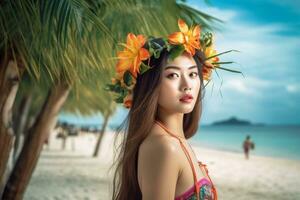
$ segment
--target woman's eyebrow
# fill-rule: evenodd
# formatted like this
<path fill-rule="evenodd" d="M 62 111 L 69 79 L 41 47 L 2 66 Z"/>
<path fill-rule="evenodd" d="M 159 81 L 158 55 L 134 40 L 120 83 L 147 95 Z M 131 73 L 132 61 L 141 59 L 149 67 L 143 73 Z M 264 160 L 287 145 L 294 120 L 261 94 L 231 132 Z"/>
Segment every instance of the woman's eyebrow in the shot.
<path fill-rule="evenodd" d="M 179 70 L 182 68 L 175 66 L 169 66 L 165 67 L 165 70 L 170 69 L 174 69 Z M 197 67 L 196 65 L 192 66 L 191 66 L 188 68 L 189 70 Z"/>

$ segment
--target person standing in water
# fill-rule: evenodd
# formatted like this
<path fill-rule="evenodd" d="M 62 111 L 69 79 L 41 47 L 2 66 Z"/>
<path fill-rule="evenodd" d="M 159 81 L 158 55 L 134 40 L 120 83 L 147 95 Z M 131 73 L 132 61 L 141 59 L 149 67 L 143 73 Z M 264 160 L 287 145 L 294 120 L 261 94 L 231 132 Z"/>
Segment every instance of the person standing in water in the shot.
<path fill-rule="evenodd" d="M 246 138 L 243 143 L 243 146 L 245 157 L 248 161 L 249 157 L 249 154 L 251 148 L 253 151 L 254 147 L 254 142 L 251 141 L 250 136 L 251 135 L 247 135 Z"/>
<path fill-rule="evenodd" d="M 107 84 L 107 90 L 119 94 L 115 102 L 122 103 L 129 111 L 128 116 L 117 130 L 118 135 L 122 136 L 122 141 L 116 161 L 115 173 L 113 180 L 113 189 L 112 200 L 193 200 L 217 200 L 217 190 L 210 177 L 205 164 L 198 160 L 187 140 L 196 134 L 198 127 L 202 109 L 202 101 L 205 87 L 204 82 L 210 79 L 211 72 L 216 68 L 212 63 L 218 63 L 217 55 L 214 50 L 209 47 L 204 51 L 200 43 L 200 25 L 195 25 L 190 30 L 184 20 L 177 20 L 180 31 L 169 35 L 168 39 L 151 37 L 147 39 L 142 35 L 128 34 L 124 50 L 118 53 L 117 73 L 111 84 Z M 208 41 L 203 41 L 203 45 L 213 43 Z"/>

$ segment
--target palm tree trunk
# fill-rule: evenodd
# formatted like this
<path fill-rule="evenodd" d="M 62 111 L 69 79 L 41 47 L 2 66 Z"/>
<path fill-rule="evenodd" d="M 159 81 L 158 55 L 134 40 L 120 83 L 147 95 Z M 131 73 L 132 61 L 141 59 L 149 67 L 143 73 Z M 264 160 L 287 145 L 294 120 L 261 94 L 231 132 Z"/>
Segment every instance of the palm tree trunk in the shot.
<path fill-rule="evenodd" d="M 104 122 L 102 126 L 100 134 L 98 136 L 97 142 L 94 150 L 93 157 L 97 157 L 98 156 L 99 148 L 100 150 L 100 145 L 104 135 L 105 131 L 110 115 L 109 113 L 105 115 L 104 118 Z"/>
<path fill-rule="evenodd" d="M 12 125 L 12 107 L 15 99 L 19 84 L 19 75 L 21 75 L 21 71 L 19 71 L 16 61 L 10 60 L 7 62 L 3 61 L 0 66 L 1 67 L 0 72 L 0 131 L 0 198 L 2 193 L 4 185 L 6 181 L 6 177 L 4 176 L 7 166 L 7 164 L 12 146 L 14 137 Z"/>
<path fill-rule="evenodd" d="M 28 119 L 29 109 L 31 105 L 32 99 L 32 93 L 29 92 L 29 94 L 26 94 L 22 99 L 17 111 L 16 116 L 17 117 L 15 125 L 16 126 L 14 130 L 15 134 L 15 138 L 14 147 L 13 156 L 14 164 L 16 161 L 18 156 L 23 145 L 21 138 L 22 136 L 23 138 L 25 134 L 22 133 L 24 133 L 27 120 Z"/>
<path fill-rule="evenodd" d="M 9 179 L 4 190 L 2 199 L 9 200 L 17 200 L 22 199 L 26 188 L 29 182 L 33 172 L 37 164 L 40 153 L 43 148 L 44 141 L 48 138 L 49 134 L 56 124 L 57 118 L 58 113 L 66 100 L 68 96 L 71 87 L 64 82 L 60 82 L 55 85 L 49 92 L 48 96 L 33 126 L 29 130 L 25 140 L 24 145 L 19 156 Z"/>

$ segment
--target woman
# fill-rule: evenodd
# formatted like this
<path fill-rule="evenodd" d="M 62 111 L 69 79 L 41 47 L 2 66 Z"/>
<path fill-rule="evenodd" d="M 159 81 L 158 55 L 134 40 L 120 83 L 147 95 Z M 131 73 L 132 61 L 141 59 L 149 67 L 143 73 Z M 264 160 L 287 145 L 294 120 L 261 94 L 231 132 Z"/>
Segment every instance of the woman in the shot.
<path fill-rule="evenodd" d="M 118 53 L 117 78 L 113 80 L 114 85 L 110 85 L 110 90 L 121 94 L 121 101 L 126 107 L 130 108 L 127 119 L 119 129 L 120 132 L 125 125 L 125 132 L 118 159 L 114 177 L 113 200 L 133 200 L 137 199 L 150 200 L 195 199 L 206 199 L 217 200 L 216 189 L 207 172 L 205 165 L 198 161 L 187 141 L 196 133 L 201 113 L 201 103 L 204 91 L 203 77 L 208 75 L 214 67 L 205 57 L 201 50 L 200 37 L 200 26 L 189 29 L 183 21 L 179 19 L 178 24 L 181 31 L 169 35 L 168 41 L 160 38 L 146 40 L 142 35 L 128 34 L 126 48 Z M 122 86 L 128 89 L 125 98 Z"/>

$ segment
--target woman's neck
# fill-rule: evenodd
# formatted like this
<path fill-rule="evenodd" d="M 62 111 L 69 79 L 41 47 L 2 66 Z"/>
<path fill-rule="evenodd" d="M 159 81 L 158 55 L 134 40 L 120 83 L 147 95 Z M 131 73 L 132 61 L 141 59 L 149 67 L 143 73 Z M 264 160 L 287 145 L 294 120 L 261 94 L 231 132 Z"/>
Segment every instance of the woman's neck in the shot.
<path fill-rule="evenodd" d="M 159 110 L 158 113 L 157 117 L 157 121 L 161 122 L 170 132 L 179 137 L 184 138 L 185 138 L 183 127 L 183 113 L 177 113 L 171 114 L 166 112 L 162 110 Z"/>

